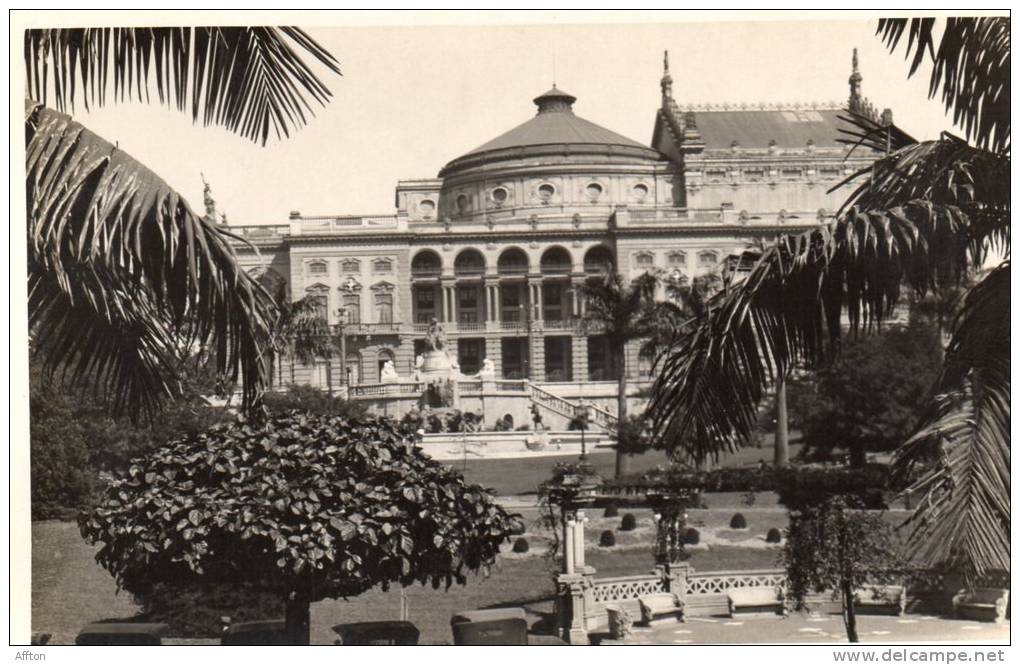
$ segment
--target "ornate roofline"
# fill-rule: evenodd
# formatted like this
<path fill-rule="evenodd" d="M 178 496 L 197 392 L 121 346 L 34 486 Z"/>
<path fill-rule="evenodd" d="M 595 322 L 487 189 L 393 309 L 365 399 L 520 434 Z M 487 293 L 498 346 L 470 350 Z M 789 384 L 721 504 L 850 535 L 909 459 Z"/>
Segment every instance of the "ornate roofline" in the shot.
<path fill-rule="evenodd" d="M 823 110 L 846 110 L 846 103 L 835 101 L 821 102 L 815 101 L 813 102 L 798 102 L 716 103 L 684 104 L 677 104 L 679 110 L 685 112 L 738 111 L 800 111 Z"/>

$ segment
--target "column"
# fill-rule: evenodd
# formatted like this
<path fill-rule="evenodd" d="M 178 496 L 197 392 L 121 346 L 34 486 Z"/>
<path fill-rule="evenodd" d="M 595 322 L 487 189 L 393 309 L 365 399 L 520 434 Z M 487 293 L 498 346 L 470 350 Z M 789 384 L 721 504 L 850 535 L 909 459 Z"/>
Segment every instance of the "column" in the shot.
<path fill-rule="evenodd" d="M 574 376 L 574 381 L 584 382 L 589 380 L 588 359 L 588 340 L 587 336 L 581 335 L 575 335 L 572 339 L 572 361 Z"/>
<path fill-rule="evenodd" d="M 574 527 L 575 531 L 574 542 L 574 563 L 576 570 L 583 573 L 586 567 L 585 562 L 585 550 L 584 525 L 587 519 L 583 511 L 578 510 Z"/>
<path fill-rule="evenodd" d="M 575 537 L 577 523 L 572 516 L 567 518 L 564 524 L 564 573 L 572 576 L 575 572 L 575 558 L 576 554 Z"/>

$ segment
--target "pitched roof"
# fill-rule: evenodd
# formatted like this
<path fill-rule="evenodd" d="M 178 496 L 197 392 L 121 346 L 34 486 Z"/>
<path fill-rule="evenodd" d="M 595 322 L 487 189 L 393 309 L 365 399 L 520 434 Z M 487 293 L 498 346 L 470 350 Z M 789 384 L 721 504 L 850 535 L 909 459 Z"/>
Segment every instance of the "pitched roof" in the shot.
<path fill-rule="evenodd" d="M 788 110 L 700 110 L 693 113 L 697 128 L 707 149 L 729 149 L 735 140 L 740 148 L 751 149 L 768 148 L 771 140 L 779 148 L 803 148 L 811 140 L 814 146 L 820 148 L 836 148 L 843 147 L 836 141 L 840 136 L 838 129 L 843 122 L 838 119 L 842 111 L 832 108 L 813 109 L 809 108 L 792 108 Z"/>

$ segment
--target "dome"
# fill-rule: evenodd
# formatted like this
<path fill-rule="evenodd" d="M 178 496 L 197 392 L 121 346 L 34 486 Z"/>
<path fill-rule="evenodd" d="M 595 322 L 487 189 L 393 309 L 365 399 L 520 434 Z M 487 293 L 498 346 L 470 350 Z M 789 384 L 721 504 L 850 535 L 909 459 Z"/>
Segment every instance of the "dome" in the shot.
<path fill-rule="evenodd" d="M 481 163 L 543 155 L 581 154 L 602 155 L 623 155 L 660 161 L 664 157 L 649 147 L 580 117 L 574 114 L 572 107 L 575 97 L 554 87 L 533 100 L 538 108 L 536 116 L 448 163 L 439 173 L 440 178 Z"/>

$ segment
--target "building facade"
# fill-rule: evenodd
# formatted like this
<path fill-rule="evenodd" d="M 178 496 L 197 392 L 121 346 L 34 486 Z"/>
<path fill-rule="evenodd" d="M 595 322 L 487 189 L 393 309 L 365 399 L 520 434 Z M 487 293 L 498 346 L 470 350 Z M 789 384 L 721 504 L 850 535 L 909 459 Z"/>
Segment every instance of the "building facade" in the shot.
<path fill-rule="evenodd" d="M 531 379 L 570 399 L 594 383 L 613 381 L 617 374 L 604 339 L 581 328 L 584 306 L 574 287 L 609 264 L 627 278 L 650 270 L 690 278 L 715 270 L 725 257 L 777 234 L 806 230 L 830 218 L 846 197 L 846 190 L 828 191 L 877 156 L 838 143 L 839 111 L 847 106 L 876 115 L 861 95 L 855 53 L 849 103 L 689 107 L 675 102 L 667 57 L 650 145 L 644 145 L 575 115 L 575 98 L 556 87 L 535 98 L 535 116 L 444 166 L 435 178 L 397 182 L 394 213 L 384 215 L 309 217 L 293 211 L 286 225 L 230 227 L 255 247 L 239 246 L 241 261 L 250 270 L 287 283 L 292 298 L 314 297 L 331 325 L 343 322 L 346 355 L 308 367 L 282 360 L 274 381 L 332 387 L 378 383 L 383 365 L 391 360 L 400 376 L 411 375 L 431 318 L 441 321 L 463 374 L 476 373 L 488 358 L 501 379 Z M 635 345 L 628 352 L 627 372 L 636 381 L 649 378 L 651 367 Z"/>

